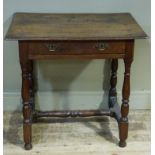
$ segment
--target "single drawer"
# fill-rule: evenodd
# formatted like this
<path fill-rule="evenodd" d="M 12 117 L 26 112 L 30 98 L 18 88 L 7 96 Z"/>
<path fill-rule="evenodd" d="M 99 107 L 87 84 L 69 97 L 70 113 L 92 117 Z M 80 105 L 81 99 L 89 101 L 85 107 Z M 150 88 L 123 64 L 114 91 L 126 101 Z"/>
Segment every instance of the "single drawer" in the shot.
<path fill-rule="evenodd" d="M 31 41 L 29 44 L 29 54 L 32 55 L 71 55 L 78 54 L 76 55 L 89 54 L 124 54 L 125 52 L 125 42 L 123 41 Z"/>

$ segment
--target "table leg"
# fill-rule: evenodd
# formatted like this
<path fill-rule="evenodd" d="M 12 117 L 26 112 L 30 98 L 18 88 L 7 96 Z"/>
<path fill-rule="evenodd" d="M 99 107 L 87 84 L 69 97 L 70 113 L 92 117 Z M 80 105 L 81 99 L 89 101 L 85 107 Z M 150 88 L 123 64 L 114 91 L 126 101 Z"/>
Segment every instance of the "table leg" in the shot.
<path fill-rule="evenodd" d="M 119 146 L 121 147 L 125 147 L 126 145 L 126 140 L 128 136 L 128 118 L 129 106 L 128 102 L 129 104 L 130 88 L 130 71 L 131 65 L 133 58 L 133 52 L 134 42 L 129 40 L 126 44 L 126 53 L 127 53 L 125 58 L 124 59 L 125 71 L 124 75 L 124 79 L 122 93 L 122 97 L 123 97 L 122 101 L 121 110 L 121 117 L 119 123 L 119 135 L 120 139 Z"/>
<path fill-rule="evenodd" d="M 22 91 L 21 89 L 23 104 L 23 115 L 24 119 L 23 124 L 23 135 L 25 144 L 25 148 L 26 150 L 30 150 L 32 147 L 31 141 L 32 139 L 32 128 L 31 130 L 32 122 L 32 106 L 30 101 L 31 97 L 30 93 L 31 91 L 32 74 L 31 73 L 31 62 L 32 61 L 28 60 L 28 44 L 24 41 L 19 41 L 19 51 L 20 61 L 22 73 Z"/>
<path fill-rule="evenodd" d="M 116 85 L 117 83 L 117 75 L 118 63 L 118 59 L 112 59 L 111 66 L 111 76 L 110 83 L 111 87 L 109 91 L 109 108 L 112 108 L 114 105 L 115 103 L 116 105 L 117 99 Z"/>
<path fill-rule="evenodd" d="M 33 61 L 32 60 L 28 61 L 30 62 L 29 68 L 30 78 L 29 77 L 30 83 L 30 103 L 32 107 L 32 110 L 35 111 L 35 104 L 34 100 L 35 98 L 34 97 L 35 93 L 34 88 L 34 84 L 33 71 Z"/>

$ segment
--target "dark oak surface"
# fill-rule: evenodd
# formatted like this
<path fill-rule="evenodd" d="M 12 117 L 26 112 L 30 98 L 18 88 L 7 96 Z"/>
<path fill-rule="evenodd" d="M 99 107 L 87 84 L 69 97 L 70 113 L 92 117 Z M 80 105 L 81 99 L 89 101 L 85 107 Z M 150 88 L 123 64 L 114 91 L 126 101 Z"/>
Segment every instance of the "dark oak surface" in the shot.
<path fill-rule="evenodd" d="M 36 55 L 52 55 L 57 54 L 61 55 L 80 54 L 103 54 L 107 53 L 124 54 L 125 52 L 125 41 L 101 41 L 103 42 L 95 41 L 73 41 L 52 41 L 29 41 L 29 54 Z M 53 46 L 53 48 L 49 48 L 49 44 Z"/>
<path fill-rule="evenodd" d="M 119 39 L 129 39 L 142 38 L 147 37 L 145 33 L 137 23 L 133 17 L 128 13 L 124 13 L 102 14 L 58 14 L 36 13 L 15 13 L 13 17 L 12 23 L 10 27 L 6 36 L 6 39 L 21 40 L 101 40 L 114 39 L 112 40 Z"/>

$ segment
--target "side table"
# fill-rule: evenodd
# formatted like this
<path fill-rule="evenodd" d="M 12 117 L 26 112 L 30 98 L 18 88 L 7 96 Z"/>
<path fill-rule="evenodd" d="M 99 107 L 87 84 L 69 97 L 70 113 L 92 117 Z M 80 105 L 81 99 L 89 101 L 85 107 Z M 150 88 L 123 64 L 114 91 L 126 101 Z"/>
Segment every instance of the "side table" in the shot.
<path fill-rule="evenodd" d="M 32 133 L 31 129 L 34 118 L 45 117 L 78 117 L 101 116 L 105 115 L 113 117 L 117 120 L 119 128 L 119 136 L 120 140 L 119 145 L 121 147 L 125 147 L 128 134 L 128 117 L 129 107 L 130 83 L 130 69 L 134 53 L 134 39 L 146 38 L 146 34 L 129 13 L 96 14 L 61 14 L 39 13 L 15 13 L 10 27 L 6 36 L 6 39 L 11 40 L 18 40 L 19 46 L 19 54 L 22 73 L 22 88 L 21 92 L 23 101 L 23 132 L 26 151 L 32 148 L 31 140 L 32 142 Z M 35 111 L 34 94 L 33 61 L 40 59 L 58 59 L 56 58 L 63 59 L 101 59 L 111 59 L 111 77 L 110 81 L 111 87 L 109 91 L 109 111 L 101 110 L 83 110 L 61 111 Z M 120 108 L 117 102 L 117 94 L 116 89 L 117 77 L 118 59 L 123 59 L 125 68 L 124 79 L 122 91 L 122 104 Z"/>

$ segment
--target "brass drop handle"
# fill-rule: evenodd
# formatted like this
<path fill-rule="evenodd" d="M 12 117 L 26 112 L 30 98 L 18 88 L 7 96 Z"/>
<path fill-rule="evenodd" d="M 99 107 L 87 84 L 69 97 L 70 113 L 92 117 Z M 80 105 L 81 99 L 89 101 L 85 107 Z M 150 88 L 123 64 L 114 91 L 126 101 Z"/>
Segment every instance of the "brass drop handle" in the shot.
<path fill-rule="evenodd" d="M 109 47 L 108 43 L 98 43 L 96 46 L 97 50 L 102 51 L 103 51 L 107 48 Z"/>
<path fill-rule="evenodd" d="M 46 46 L 50 52 L 52 52 L 56 51 L 57 47 L 55 44 L 51 43 L 47 44 L 46 45 Z"/>

